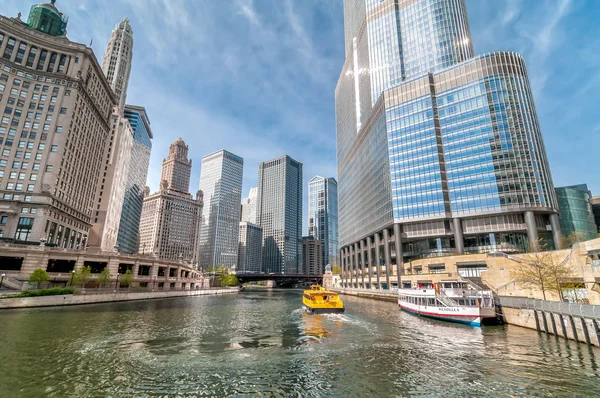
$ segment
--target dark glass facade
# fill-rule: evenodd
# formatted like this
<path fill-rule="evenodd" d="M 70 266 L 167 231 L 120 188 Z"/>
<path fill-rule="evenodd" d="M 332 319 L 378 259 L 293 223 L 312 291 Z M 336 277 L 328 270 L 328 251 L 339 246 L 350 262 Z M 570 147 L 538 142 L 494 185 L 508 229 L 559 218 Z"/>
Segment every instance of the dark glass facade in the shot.
<path fill-rule="evenodd" d="M 591 194 L 586 184 L 574 185 L 576 186 L 560 187 L 556 188 L 556 193 L 558 200 L 560 211 L 560 215 L 559 219 L 563 235 L 574 241 L 584 241 L 598 237 L 598 232 L 594 216 L 591 200 Z"/>
<path fill-rule="evenodd" d="M 151 140 L 153 138 L 148 117 L 144 108 L 135 106 L 126 105 L 124 115 L 128 120 L 134 132 L 134 140 L 131 155 L 131 160 L 126 183 L 126 187 L 117 240 L 120 253 L 134 253 L 138 252 L 139 228 L 143 204 L 143 192 L 146 185 L 149 164 L 152 145 Z"/>

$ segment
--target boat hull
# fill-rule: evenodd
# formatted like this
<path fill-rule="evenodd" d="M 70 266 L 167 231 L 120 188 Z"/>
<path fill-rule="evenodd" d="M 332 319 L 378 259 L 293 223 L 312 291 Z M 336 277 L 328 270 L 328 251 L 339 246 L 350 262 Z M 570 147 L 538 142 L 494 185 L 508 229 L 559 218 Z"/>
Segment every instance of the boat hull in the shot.
<path fill-rule="evenodd" d="M 401 309 L 412 314 L 428 318 L 457 323 L 465 324 L 476 327 L 480 327 L 483 319 L 496 317 L 492 312 L 493 311 L 483 310 L 478 308 L 468 307 L 447 308 L 441 307 L 418 307 L 399 302 L 399 305 Z"/>
<path fill-rule="evenodd" d="M 346 308 L 312 308 L 305 305 L 304 304 L 304 308 L 307 313 L 312 315 L 325 314 L 339 314 L 344 313 L 345 309 Z"/>

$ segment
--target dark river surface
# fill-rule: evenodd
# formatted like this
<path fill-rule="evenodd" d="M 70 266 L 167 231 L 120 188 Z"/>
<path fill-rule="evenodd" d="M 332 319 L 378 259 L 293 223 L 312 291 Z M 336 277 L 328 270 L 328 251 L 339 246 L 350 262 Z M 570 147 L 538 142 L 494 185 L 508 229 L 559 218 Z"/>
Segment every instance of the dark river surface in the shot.
<path fill-rule="evenodd" d="M 424 319 L 402 312 L 394 304 L 344 296 L 347 312 L 343 315 L 307 315 L 301 311 L 301 291 L 275 291 L 250 291 L 236 295 L 195 297 L 43 309 L 5 310 L 0 313 L 0 397 L 209 397 L 234 396 L 299 397 L 396 397 L 423 396 L 490 397 L 551 396 L 579 397 L 600 395 L 600 350 L 514 326 L 498 326 L 475 328 Z"/>

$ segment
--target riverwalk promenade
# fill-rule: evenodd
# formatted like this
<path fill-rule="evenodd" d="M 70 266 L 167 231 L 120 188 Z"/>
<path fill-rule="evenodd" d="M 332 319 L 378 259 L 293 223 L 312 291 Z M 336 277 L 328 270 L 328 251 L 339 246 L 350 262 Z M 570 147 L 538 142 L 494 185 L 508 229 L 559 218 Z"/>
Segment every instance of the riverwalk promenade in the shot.
<path fill-rule="evenodd" d="M 39 307 L 63 306 L 89 304 L 115 302 L 183 297 L 213 295 L 234 294 L 239 292 L 239 288 L 217 288 L 190 290 L 150 291 L 142 292 L 121 291 L 103 292 L 99 292 L 95 289 L 88 289 L 84 291 L 79 291 L 74 294 L 34 297 L 10 298 L 0 299 L 0 309 L 9 309 Z"/>

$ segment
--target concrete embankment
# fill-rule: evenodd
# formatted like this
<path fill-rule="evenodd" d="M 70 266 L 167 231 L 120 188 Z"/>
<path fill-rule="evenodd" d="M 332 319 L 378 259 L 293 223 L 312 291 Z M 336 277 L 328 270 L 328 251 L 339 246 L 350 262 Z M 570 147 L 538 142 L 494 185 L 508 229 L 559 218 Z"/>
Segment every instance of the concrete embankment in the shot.
<path fill-rule="evenodd" d="M 523 327 L 583 343 L 600 347 L 600 331 L 598 321 L 591 319 L 576 317 L 531 309 L 502 307 L 503 318 L 506 323 Z"/>
<path fill-rule="evenodd" d="M 189 290 L 177 291 L 141 292 L 123 292 L 100 294 L 80 294 L 32 297 L 0 299 L 0 309 L 7 309 L 56 306 L 76 305 L 102 303 L 126 301 L 143 300 L 208 295 L 212 295 L 231 294 L 240 292 L 238 288 L 225 288 L 223 289 Z"/>

